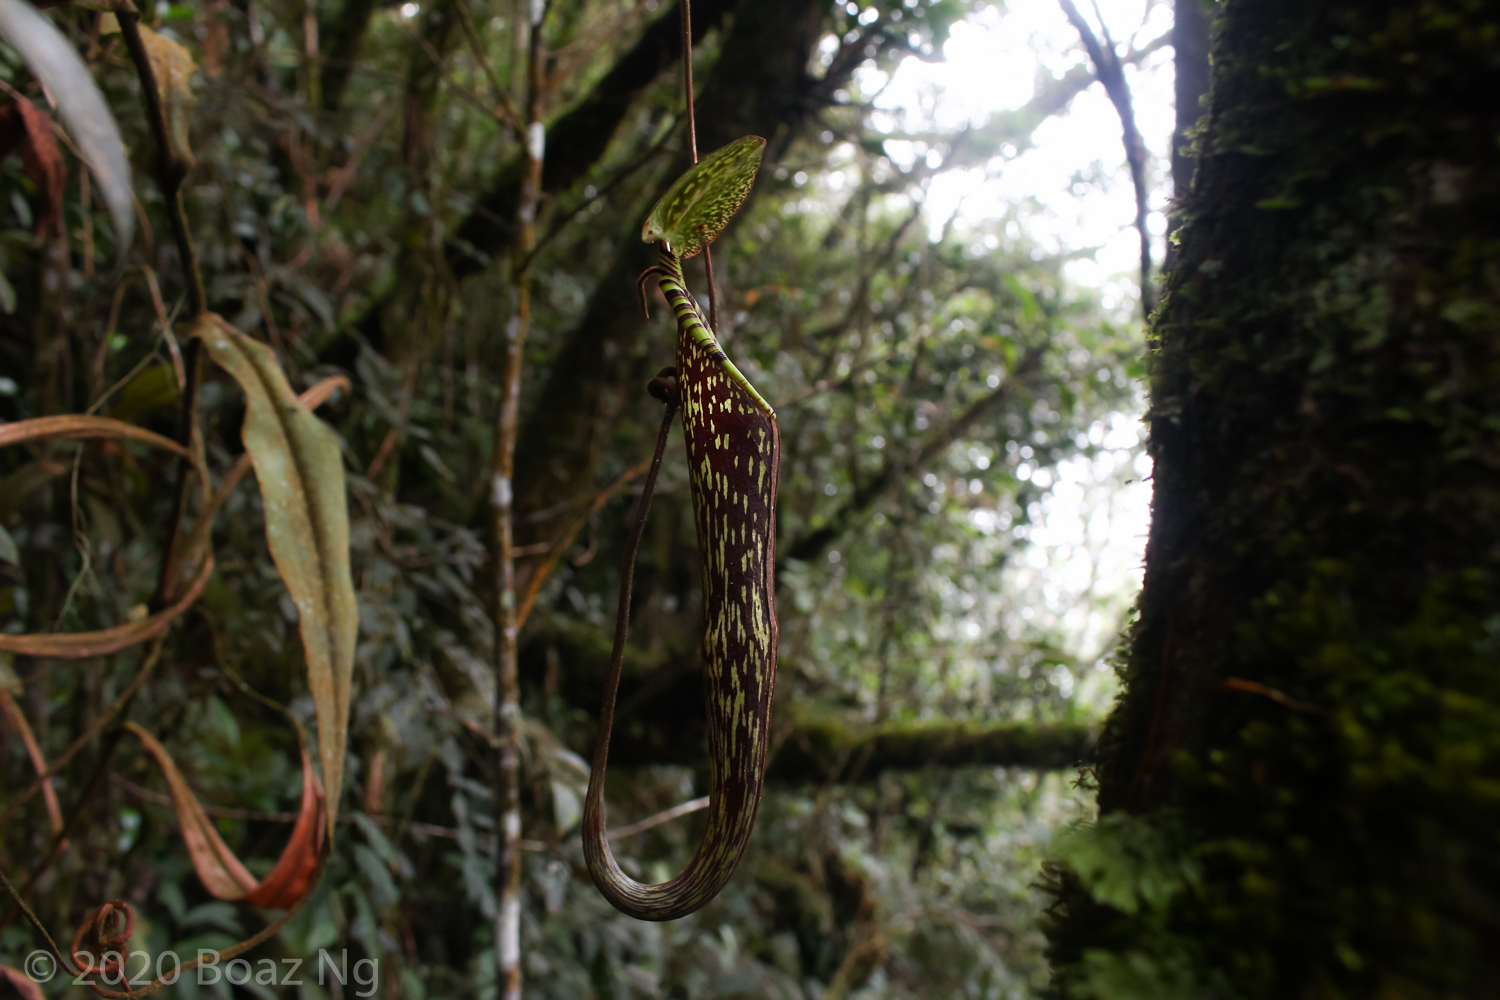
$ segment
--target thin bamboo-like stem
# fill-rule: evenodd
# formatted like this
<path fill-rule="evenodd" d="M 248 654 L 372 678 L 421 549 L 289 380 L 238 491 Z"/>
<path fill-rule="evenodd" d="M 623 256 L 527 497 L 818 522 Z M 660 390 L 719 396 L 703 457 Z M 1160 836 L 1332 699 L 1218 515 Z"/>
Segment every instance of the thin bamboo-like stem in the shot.
<path fill-rule="evenodd" d="M 517 236 L 512 257 L 512 292 L 515 310 L 505 328 L 505 361 L 492 457 L 493 472 L 491 507 L 495 552 L 497 604 L 495 613 L 496 675 L 494 730 L 497 747 L 495 787 L 496 818 L 495 921 L 496 982 L 500 1000 L 520 1000 L 521 841 L 519 750 L 518 612 L 515 579 L 513 478 L 525 341 L 529 326 L 531 302 L 531 256 L 535 244 L 545 137 L 541 114 L 545 50 L 543 30 L 549 3 L 534 3 L 529 31 L 524 131 L 520 137 L 526 156 L 517 208 Z"/>

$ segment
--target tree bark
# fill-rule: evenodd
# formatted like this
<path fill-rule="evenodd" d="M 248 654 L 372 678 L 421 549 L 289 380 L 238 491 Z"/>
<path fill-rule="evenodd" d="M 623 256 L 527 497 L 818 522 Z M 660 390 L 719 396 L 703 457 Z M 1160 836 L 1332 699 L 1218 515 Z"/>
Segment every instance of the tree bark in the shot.
<path fill-rule="evenodd" d="M 1173 195 L 1168 211 L 1168 237 L 1182 226 L 1190 202 L 1196 160 L 1191 154 L 1193 131 L 1206 112 L 1205 103 L 1209 94 L 1211 78 L 1209 45 L 1212 16 L 1204 11 L 1201 0 L 1175 0 L 1171 37 L 1174 53 L 1175 124 L 1172 139 L 1170 163 Z M 1169 237 L 1164 254 L 1163 271 L 1168 271 L 1176 263 L 1177 249 Z"/>
<path fill-rule="evenodd" d="M 1174 0 L 1174 20 L 1171 36 L 1174 53 L 1175 127 L 1172 141 L 1171 164 L 1174 200 L 1183 199 L 1190 190 L 1196 162 L 1187 149 L 1192 139 L 1188 134 L 1205 112 L 1203 103 L 1209 92 L 1210 84 L 1209 40 L 1211 16 L 1203 10 L 1200 0 Z"/>
<path fill-rule="evenodd" d="M 1123 671 L 1125 690 L 1100 742 L 1100 824 L 1067 843 L 1050 933 L 1062 994 L 1164 996 L 1497 996 L 1500 967 L 1485 957 L 1500 923 L 1500 868 L 1493 841 L 1499 823 L 1500 609 L 1500 167 L 1500 27 L 1495 6 L 1454 0 L 1228 0 L 1214 42 L 1213 104 L 1179 256 L 1157 324 L 1149 426 L 1156 488 L 1140 610 Z"/>

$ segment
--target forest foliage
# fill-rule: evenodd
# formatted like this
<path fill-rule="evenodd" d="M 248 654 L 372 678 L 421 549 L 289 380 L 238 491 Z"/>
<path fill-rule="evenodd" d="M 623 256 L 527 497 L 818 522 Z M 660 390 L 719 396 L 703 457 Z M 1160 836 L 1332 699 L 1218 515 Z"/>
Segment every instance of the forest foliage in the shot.
<path fill-rule="evenodd" d="M 781 641 L 770 789 L 744 866 L 719 900 L 672 926 L 646 925 L 613 912 L 590 886 L 576 835 L 632 492 L 658 413 L 642 386 L 671 356 L 668 309 L 640 317 L 633 277 L 650 260 L 637 235 L 648 208 L 685 163 L 674 7 L 654 0 L 558 0 L 546 6 L 545 158 L 515 481 L 520 588 L 529 598 L 521 648 L 524 861 L 523 964 L 527 996 L 1028 996 L 1047 982 L 1031 884 L 1052 829 L 1087 810 L 1069 766 L 1089 756 L 1101 672 L 1035 590 L 1010 585 L 1061 462 L 1085 459 L 1115 484 L 1137 475 L 1111 418 L 1136 404 L 1141 331 L 1062 277 L 1065 260 L 1030 240 L 1022 216 L 927 231 L 923 186 L 938 172 L 1019 155 L 1039 124 L 1089 84 L 1087 75 L 1041 80 L 1032 105 L 956 134 L 876 129 L 867 84 L 904 57 L 937 58 L 950 26 L 976 6 L 952 0 L 698 2 L 694 7 L 702 148 L 754 132 L 770 140 L 760 180 L 715 255 L 727 350 L 779 413 L 783 436 L 778 553 Z M 350 599 L 330 598 L 358 644 L 321 654 L 278 542 L 266 468 L 235 490 L 255 443 L 257 381 L 231 365 L 206 370 L 196 398 L 206 482 L 230 483 L 212 528 L 212 573 L 163 641 L 150 679 L 124 699 L 147 645 L 79 658 L 0 654 L 0 681 L 11 704 L 0 749 L 6 796 L 37 782 L 20 723 L 45 761 L 91 735 L 42 792 L 6 814 L 0 860 L 9 877 L 35 871 L 30 903 L 61 941 L 100 903 L 125 899 L 136 912 L 130 948 L 188 956 L 249 937 L 269 915 L 210 896 L 189 861 L 170 787 L 148 745 L 120 738 L 124 714 L 156 736 L 251 879 L 267 876 L 306 804 L 299 729 L 318 739 L 332 843 L 317 889 L 291 921 L 250 957 L 310 956 L 324 947 L 379 961 L 382 997 L 494 996 L 494 584 L 487 487 L 504 327 L 511 313 L 523 3 L 443 0 L 378 7 L 371 0 L 159 3 L 141 22 L 163 41 L 164 116 L 208 309 L 285 396 L 310 393 L 343 479 L 324 500 L 347 526 Z M 137 233 L 128 247 L 66 134 L 50 174 L 22 154 L 0 161 L 0 421 L 91 412 L 177 440 L 193 295 L 135 69 L 111 14 L 73 3 L 46 12 L 83 58 L 118 122 L 131 160 Z M 0 450 L 0 630 L 9 635 L 103 630 L 152 616 L 174 514 L 176 457 L 125 439 L 32 441 Z M 608 793 L 615 827 L 703 794 L 703 706 L 696 670 L 700 594 L 686 469 L 667 461 L 642 549 Z M 614 840 L 625 870 L 652 881 L 676 872 L 697 842 L 699 813 Z M 7 100 L 46 111 L 48 97 L 18 54 L 0 46 Z M 38 943 L 11 907 L 0 918 L 0 963 L 19 968 Z M 322 710 L 342 684 L 348 712 L 347 755 Z M 246 992 L 321 1000 L 326 990 L 250 983 Z M 179 995 L 232 992 L 182 978 Z"/>

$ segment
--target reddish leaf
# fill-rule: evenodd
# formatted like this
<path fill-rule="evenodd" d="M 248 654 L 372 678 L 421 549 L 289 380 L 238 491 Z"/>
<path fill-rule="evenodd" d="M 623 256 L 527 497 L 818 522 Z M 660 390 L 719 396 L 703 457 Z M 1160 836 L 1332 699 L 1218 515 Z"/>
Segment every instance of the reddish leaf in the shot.
<path fill-rule="evenodd" d="M 245 897 L 246 901 L 258 907 L 274 909 L 290 908 L 311 889 L 321 858 L 325 837 L 324 793 L 321 782 L 314 772 L 306 748 L 301 750 L 304 777 L 302 803 L 290 840 L 272 871 Z"/>
<path fill-rule="evenodd" d="M 46 1000 L 39 984 L 18 970 L 5 965 L 0 965 L 0 978 L 10 983 L 22 1000 Z"/>
<path fill-rule="evenodd" d="M 141 726 L 130 721 L 125 726 L 136 735 L 162 768 L 170 789 L 183 838 L 200 880 L 211 894 L 224 900 L 243 900 L 263 908 L 291 908 L 310 890 L 321 859 L 324 842 L 324 799 L 322 787 L 304 747 L 302 752 L 303 790 L 301 809 L 290 839 L 275 867 L 263 880 L 257 881 L 225 844 L 165 748 Z"/>
<path fill-rule="evenodd" d="M 18 117 L 20 129 L 11 128 L 12 137 L 23 131 L 25 136 L 21 151 L 26 174 L 36 188 L 43 205 L 36 231 L 38 235 L 56 238 L 64 234 L 63 202 L 66 179 L 66 166 L 56 142 L 50 116 L 26 99 L 17 97 L 13 104 L 0 111 L 0 115 L 10 118 Z"/>

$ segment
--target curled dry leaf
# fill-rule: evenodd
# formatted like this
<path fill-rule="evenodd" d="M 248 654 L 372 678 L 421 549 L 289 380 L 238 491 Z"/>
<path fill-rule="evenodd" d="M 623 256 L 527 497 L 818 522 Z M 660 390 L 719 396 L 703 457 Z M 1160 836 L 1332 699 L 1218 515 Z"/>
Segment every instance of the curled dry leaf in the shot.
<path fill-rule="evenodd" d="M 201 881 L 211 894 L 224 900 L 243 900 L 258 907 L 284 910 L 297 904 L 312 885 L 323 856 L 325 816 L 324 793 L 306 749 L 302 747 L 303 790 L 301 807 L 290 839 L 272 871 L 258 882 L 225 844 L 165 748 L 147 730 L 132 721 L 125 726 L 138 737 L 162 769 L 166 776 L 185 844 Z"/>
<path fill-rule="evenodd" d="M 105 976 L 119 974 L 124 964 L 130 939 L 134 930 L 135 918 L 132 908 L 122 900 L 113 900 L 89 911 L 75 933 L 69 955 L 80 967 L 80 977 L 95 973 Z"/>
<path fill-rule="evenodd" d="M 185 171 L 195 166 L 195 158 L 191 148 L 189 130 L 196 101 L 190 87 L 190 80 L 197 67 L 191 53 L 179 43 L 158 33 L 143 23 L 138 28 L 157 83 L 166 122 L 172 155 Z"/>
<path fill-rule="evenodd" d="M 0 651 L 23 655 L 74 659 L 102 656 L 150 639 L 162 633 L 198 599 L 212 573 L 214 561 L 206 559 L 188 591 L 168 608 L 146 618 L 109 629 L 91 632 L 19 635 L 0 634 Z"/>
<path fill-rule="evenodd" d="M 326 792 L 327 830 L 331 842 L 341 789 L 358 616 L 349 562 L 348 516 L 343 467 L 337 438 L 294 393 L 270 348 L 248 337 L 213 313 L 195 320 L 190 335 L 200 337 L 210 356 L 238 382 L 245 394 L 246 414 L 241 437 L 253 464 L 262 494 L 268 541 L 272 557 L 298 609 L 308 675 L 318 723 L 320 760 Z"/>
<path fill-rule="evenodd" d="M 198 598 L 212 572 L 212 559 L 204 559 L 190 589 L 169 607 L 147 618 L 101 631 L 39 635 L 0 635 L 0 652 L 63 658 L 83 658 L 108 654 L 159 635 Z M 168 450 L 192 460 L 202 483 L 208 483 L 208 474 L 201 457 L 178 443 L 148 430 L 110 418 L 72 414 L 32 419 L 0 425 L 0 447 L 38 440 L 105 438 L 132 440 Z"/>
<path fill-rule="evenodd" d="M 114 229 L 118 254 L 123 254 L 133 238 L 134 223 L 131 175 L 119 129 L 90 73 L 70 43 L 47 18 L 23 0 L 0 0 L 0 36 L 18 52 L 52 97 L 73 140 L 102 193 Z"/>
<path fill-rule="evenodd" d="M 171 451 L 183 457 L 193 458 L 191 451 L 175 441 L 140 427 L 112 418 L 72 414 L 30 419 L 0 425 L 0 447 L 38 440 L 102 438 L 128 439 Z M 199 474 L 207 476 L 200 467 Z"/>

